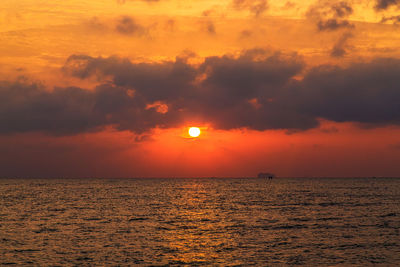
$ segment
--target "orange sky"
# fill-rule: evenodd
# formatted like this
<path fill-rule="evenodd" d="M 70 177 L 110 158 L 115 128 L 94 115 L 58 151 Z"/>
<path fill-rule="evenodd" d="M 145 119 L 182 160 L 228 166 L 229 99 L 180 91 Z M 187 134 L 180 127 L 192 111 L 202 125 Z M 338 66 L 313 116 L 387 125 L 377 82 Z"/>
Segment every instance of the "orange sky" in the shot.
<path fill-rule="evenodd" d="M 0 150 L 0 176 L 131 177 L 157 177 L 254 176 L 261 171 L 273 172 L 280 176 L 400 176 L 400 167 L 396 160 L 400 157 L 400 60 L 399 1 L 354 1 L 200 0 L 82 0 L 56 1 L 34 0 L 2 0 L 0 12 Z M 203 127 L 202 135 L 196 139 L 186 138 L 189 125 Z"/>

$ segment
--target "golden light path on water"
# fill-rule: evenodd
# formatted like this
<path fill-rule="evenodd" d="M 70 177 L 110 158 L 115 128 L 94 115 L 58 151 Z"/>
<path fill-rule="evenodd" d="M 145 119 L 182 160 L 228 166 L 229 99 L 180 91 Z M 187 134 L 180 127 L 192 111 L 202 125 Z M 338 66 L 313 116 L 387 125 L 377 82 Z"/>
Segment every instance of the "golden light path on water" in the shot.
<path fill-rule="evenodd" d="M 398 243 L 400 187 L 399 180 L 394 178 L 280 178 L 271 180 L 259 179 L 178 178 L 171 179 L 0 179 L 0 205 L 4 211 L 0 217 L 0 228 L 2 235 L 0 250 L 0 265 L 35 266 L 94 265 L 98 262 L 111 265 L 168 266 L 213 266 L 251 265 L 260 266 L 326 266 L 339 265 L 343 266 L 366 265 L 396 266 L 400 259 Z"/>

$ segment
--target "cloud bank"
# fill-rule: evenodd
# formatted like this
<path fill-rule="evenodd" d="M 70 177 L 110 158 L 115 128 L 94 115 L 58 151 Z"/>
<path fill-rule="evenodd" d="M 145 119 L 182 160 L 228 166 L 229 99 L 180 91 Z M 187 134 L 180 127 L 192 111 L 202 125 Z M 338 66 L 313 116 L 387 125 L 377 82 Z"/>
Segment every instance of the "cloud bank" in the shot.
<path fill-rule="evenodd" d="M 55 88 L 50 92 L 38 84 L 21 81 L 0 83 L 0 133 L 5 134 L 38 131 L 54 135 L 70 135 L 85 132 L 98 131 L 108 126 L 137 133 L 144 133 L 156 127 L 166 128 L 179 127 L 190 121 L 211 124 L 214 128 L 226 130 L 240 128 L 259 130 L 273 129 L 304 130 L 318 127 L 320 118 L 338 122 L 353 122 L 365 124 L 371 127 L 385 125 L 400 125 L 400 59 L 381 58 L 365 63 L 355 63 L 345 68 L 326 65 L 306 70 L 303 62 L 297 55 L 287 56 L 262 50 L 249 50 L 236 57 L 229 56 L 209 57 L 200 65 L 195 66 L 188 63 L 187 58 L 179 57 L 175 60 L 155 63 L 134 63 L 127 59 L 116 57 L 101 58 L 84 55 L 73 55 L 68 58 L 63 69 L 69 75 L 82 79 L 97 77 L 100 85 L 92 90 L 75 87 Z"/>

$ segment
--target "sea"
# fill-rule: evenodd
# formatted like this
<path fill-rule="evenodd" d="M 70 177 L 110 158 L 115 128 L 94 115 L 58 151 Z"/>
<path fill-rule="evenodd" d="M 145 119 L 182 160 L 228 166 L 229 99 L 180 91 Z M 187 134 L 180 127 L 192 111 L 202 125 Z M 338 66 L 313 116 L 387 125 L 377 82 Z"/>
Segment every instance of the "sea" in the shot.
<path fill-rule="evenodd" d="M 0 179 L 0 265 L 29 266 L 249 266 L 400 266 L 400 178 L 277 178 L 273 179 L 215 178 L 166 178 L 162 179 Z"/>

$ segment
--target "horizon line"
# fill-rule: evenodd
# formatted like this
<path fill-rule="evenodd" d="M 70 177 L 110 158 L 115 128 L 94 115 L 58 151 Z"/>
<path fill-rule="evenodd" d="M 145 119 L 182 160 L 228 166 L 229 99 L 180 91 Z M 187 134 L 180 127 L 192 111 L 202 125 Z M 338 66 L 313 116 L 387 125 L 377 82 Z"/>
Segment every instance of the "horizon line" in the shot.
<path fill-rule="evenodd" d="M 103 177 L 97 176 L 90 177 L 92 176 L 72 176 L 74 177 L 66 176 L 34 176 L 30 177 L 16 176 L 11 177 L 9 176 L 0 176 L 0 179 L 256 179 L 263 180 L 286 179 L 296 179 L 319 178 L 323 178 L 336 179 L 340 178 L 349 179 L 353 178 L 354 179 L 361 179 L 374 178 L 378 179 L 385 178 L 400 178 L 400 176 L 276 176 L 272 179 L 265 178 L 261 178 L 254 176 L 170 176 L 164 177 L 152 176 L 146 177 L 147 176 L 142 176 L 112 177 L 107 176 Z"/>

